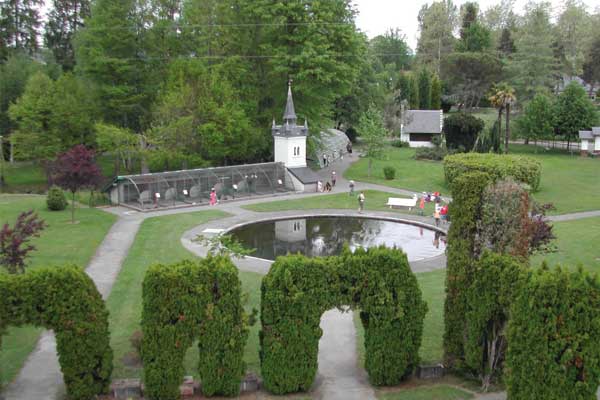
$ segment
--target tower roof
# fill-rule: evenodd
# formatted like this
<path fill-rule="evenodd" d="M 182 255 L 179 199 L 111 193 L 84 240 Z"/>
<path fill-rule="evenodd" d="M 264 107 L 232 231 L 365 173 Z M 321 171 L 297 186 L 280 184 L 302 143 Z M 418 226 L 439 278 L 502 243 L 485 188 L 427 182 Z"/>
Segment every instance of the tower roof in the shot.
<path fill-rule="evenodd" d="M 290 80 L 288 84 L 288 90 L 286 106 L 283 117 L 284 121 L 294 122 L 298 119 L 297 118 L 293 101 L 292 91 L 291 87 L 292 81 Z"/>

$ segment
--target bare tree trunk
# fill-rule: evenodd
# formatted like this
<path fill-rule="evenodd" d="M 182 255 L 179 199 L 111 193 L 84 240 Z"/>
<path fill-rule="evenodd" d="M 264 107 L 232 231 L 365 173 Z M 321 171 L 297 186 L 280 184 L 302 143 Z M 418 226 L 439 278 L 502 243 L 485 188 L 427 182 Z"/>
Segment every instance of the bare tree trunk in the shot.
<path fill-rule="evenodd" d="M 12 139 L 10 142 L 10 152 L 9 161 L 12 165 L 14 162 L 14 145 Z"/>
<path fill-rule="evenodd" d="M 372 165 L 372 159 L 373 158 L 369 157 L 368 170 L 368 175 L 369 179 L 371 177 Z"/>
<path fill-rule="evenodd" d="M 506 124 L 505 145 L 505 154 L 508 154 L 509 147 L 510 131 L 510 103 L 506 105 Z"/>

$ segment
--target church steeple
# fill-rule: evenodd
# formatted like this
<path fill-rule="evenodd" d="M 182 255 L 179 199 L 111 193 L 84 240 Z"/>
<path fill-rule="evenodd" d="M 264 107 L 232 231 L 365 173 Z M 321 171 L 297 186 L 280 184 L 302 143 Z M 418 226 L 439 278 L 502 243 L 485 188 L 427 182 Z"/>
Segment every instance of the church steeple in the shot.
<path fill-rule="evenodd" d="M 288 85 L 288 90 L 286 106 L 284 113 L 283 119 L 286 124 L 288 123 L 291 125 L 296 125 L 297 117 L 295 111 L 293 100 L 291 85 L 292 85 L 292 80 L 289 80 Z"/>

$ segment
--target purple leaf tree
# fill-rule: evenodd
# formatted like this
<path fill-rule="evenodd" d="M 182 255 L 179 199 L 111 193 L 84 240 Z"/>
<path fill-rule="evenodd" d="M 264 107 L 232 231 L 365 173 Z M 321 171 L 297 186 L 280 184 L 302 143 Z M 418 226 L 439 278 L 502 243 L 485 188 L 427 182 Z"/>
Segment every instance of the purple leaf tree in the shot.
<path fill-rule="evenodd" d="M 31 238 L 40 236 L 40 232 L 48 225 L 32 210 L 20 213 L 13 228 L 6 222 L 0 231 L 0 265 L 4 266 L 10 274 L 14 274 L 23 273 L 25 269 L 25 260 L 30 252 L 36 249 L 34 245 L 28 244 Z"/>
<path fill-rule="evenodd" d="M 97 186 L 101 181 L 102 177 L 100 169 L 96 163 L 95 158 L 95 152 L 82 145 L 78 145 L 59 156 L 56 162 L 55 169 L 56 172 L 55 183 L 64 189 L 70 191 L 72 195 L 72 202 L 71 209 L 72 223 L 74 223 L 75 201 L 75 196 L 76 192 L 83 188 L 92 188 Z"/>

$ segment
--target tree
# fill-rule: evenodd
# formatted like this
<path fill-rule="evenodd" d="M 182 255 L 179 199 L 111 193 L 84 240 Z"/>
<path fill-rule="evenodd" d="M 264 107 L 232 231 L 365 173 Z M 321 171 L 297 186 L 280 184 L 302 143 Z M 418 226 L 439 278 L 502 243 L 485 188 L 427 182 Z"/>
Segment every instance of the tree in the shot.
<path fill-rule="evenodd" d="M 518 96 L 523 102 L 533 98 L 535 94 L 542 90 L 552 90 L 555 82 L 555 76 L 557 65 L 553 50 L 553 28 L 550 21 L 550 2 L 535 3 L 530 1 L 526 6 L 522 25 L 519 30 L 519 34 L 515 41 L 517 51 L 513 54 L 512 60 L 508 65 L 509 81 L 516 90 Z"/>
<path fill-rule="evenodd" d="M 591 27 L 592 21 L 586 9 L 586 5 L 580 0 L 565 0 L 562 13 L 559 16 L 555 28 L 557 44 L 564 50 L 564 59 L 563 72 L 569 76 L 577 76 L 581 74 L 585 53 L 590 44 L 589 39 L 591 36 Z"/>
<path fill-rule="evenodd" d="M 590 86 L 591 95 L 597 84 L 600 84 L 600 34 L 594 40 L 585 56 L 583 66 L 583 73 L 582 77 Z"/>
<path fill-rule="evenodd" d="M 510 58 L 516 52 L 516 48 L 512 34 L 510 28 L 503 28 L 502 32 L 499 40 L 498 49 L 504 58 Z"/>
<path fill-rule="evenodd" d="M 51 50 L 55 59 L 62 67 L 66 71 L 72 71 L 75 65 L 75 58 L 73 40 L 76 34 L 84 24 L 84 19 L 90 18 L 90 0 L 52 0 L 52 7 L 45 28 L 44 40 L 47 48 Z"/>
<path fill-rule="evenodd" d="M 96 133 L 96 143 L 100 152 L 111 152 L 115 154 L 115 174 L 119 176 L 122 165 L 129 173 L 133 173 L 133 165 L 132 161 L 134 157 L 138 155 L 140 150 L 139 145 L 139 135 L 136 134 L 126 129 L 115 126 L 102 123 L 98 123 L 95 127 Z"/>
<path fill-rule="evenodd" d="M 442 83 L 437 75 L 434 75 L 432 79 L 431 88 L 431 102 L 430 109 L 435 110 L 440 110 L 442 107 L 441 102 L 442 104 Z"/>
<path fill-rule="evenodd" d="M 426 69 L 422 69 L 419 73 L 418 77 L 419 93 L 419 109 L 423 110 L 427 110 L 431 109 L 431 77 L 430 73 Z"/>
<path fill-rule="evenodd" d="M 379 111 L 372 107 L 371 107 L 361 116 L 357 128 L 360 137 L 365 145 L 365 156 L 369 159 L 368 170 L 368 176 L 371 177 L 372 164 L 372 160 L 382 156 L 386 137 L 388 133 L 385 128 L 382 115 Z"/>
<path fill-rule="evenodd" d="M 505 111 L 506 119 L 505 134 L 504 149 L 504 153 L 508 154 L 509 149 L 510 131 L 510 114 L 511 106 L 516 100 L 515 90 L 508 84 L 504 83 L 494 87 L 492 90 L 492 94 L 489 99 L 491 104 L 498 109 L 498 127 L 501 128 L 501 122 L 502 112 Z"/>
<path fill-rule="evenodd" d="M 30 238 L 39 237 L 41 231 L 48 226 L 33 210 L 19 213 L 14 227 L 10 227 L 8 223 L 5 223 L 0 231 L 0 265 L 4 266 L 10 274 L 14 274 L 25 273 L 25 261 L 29 253 L 37 248 L 33 245 L 29 244 Z"/>
<path fill-rule="evenodd" d="M 395 71 L 399 71 L 407 69 L 409 67 L 412 57 L 411 51 L 406 41 L 406 37 L 399 28 L 395 29 L 390 29 L 383 34 L 375 37 L 370 42 L 370 46 L 374 56 L 378 58 L 384 66 L 386 65 L 393 64 Z"/>
<path fill-rule="evenodd" d="M 472 2 L 467 2 L 461 7 L 462 19 L 462 25 L 460 31 L 460 39 L 455 47 L 458 52 L 479 52 L 487 50 L 491 47 L 491 34 L 489 29 L 481 24 L 478 20 L 478 14 L 479 10 L 477 4 Z"/>
<path fill-rule="evenodd" d="M 409 104 L 411 109 L 415 110 L 419 109 L 420 103 L 420 91 L 418 79 L 413 72 L 411 75 L 410 73 L 410 93 Z"/>
<path fill-rule="evenodd" d="M 540 92 L 530 101 L 525 105 L 522 113 L 517 120 L 520 136 L 524 137 L 526 144 L 531 140 L 535 141 L 550 138 L 554 133 L 554 105 L 550 97 Z"/>
<path fill-rule="evenodd" d="M 74 215 L 75 211 L 75 196 L 76 192 L 83 188 L 94 188 L 100 183 L 102 176 L 99 168 L 95 161 L 95 155 L 93 151 L 88 149 L 82 145 L 77 145 L 68 151 L 60 155 L 55 164 L 56 175 L 55 180 L 56 184 L 66 190 L 70 191 L 72 195 L 71 213 L 72 219 L 72 223 L 75 223 Z"/>
<path fill-rule="evenodd" d="M 419 64 L 428 66 L 439 75 L 441 62 L 446 56 L 452 52 L 455 41 L 453 34 L 458 18 L 458 10 L 451 0 L 442 0 L 431 3 L 431 5 L 424 5 L 421 9 L 418 16 L 419 28 L 420 33 L 417 45 L 417 60 Z"/>
<path fill-rule="evenodd" d="M 569 150 L 571 138 L 577 137 L 579 131 L 589 129 L 597 123 L 598 119 L 598 115 L 594 105 L 589 98 L 583 87 L 576 82 L 571 82 L 558 97 L 555 104 L 555 127 L 558 134 L 567 136 Z"/>
<path fill-rule="evenodd" d="M 39 10 L 44 1 L 40 0 L 4 0 L 0 2 L 0 61 L 5 60 L 13 51 L 23 51 L 31 55 L 36 53 L 38 49 L 38 31 L 41 21 Z"/>
<path fill-rule="evenodd" d="M 443 128 L 446 139 L 446 143 L 449 149 L 453 149 L 465 151 L 471 151 L 473 148 L 479 133 L 481 132 L 485 125 L 484 121 L 470 114 L 459 112 L 461 113 L 452 114 L 445 119 Z"/>

